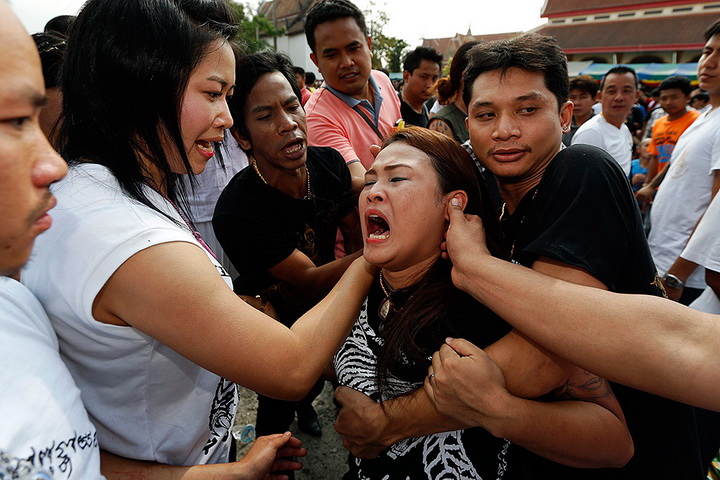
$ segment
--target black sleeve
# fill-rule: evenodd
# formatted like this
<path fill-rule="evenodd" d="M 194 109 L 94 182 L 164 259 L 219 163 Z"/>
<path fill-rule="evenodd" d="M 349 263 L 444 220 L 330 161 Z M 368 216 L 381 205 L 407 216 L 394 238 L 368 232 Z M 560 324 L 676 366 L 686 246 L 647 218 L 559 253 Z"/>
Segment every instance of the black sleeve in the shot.
<path fill-rule="evenodd" d="M 556 155 L 541 180 L 538 191 L 528 214 L 533 219 L 528 226 L 532 240 L 523 249 L 523 254 L 535 258 L 546 257 L 584 269 L 611 288 L 615 285 L 618 273 L 626 261 L 640 219 L 628 180 L 616 162 L 603 150 L 588 145 L 576 145 L 565 149 Z"/>
<path fill-rule="evenodd" d="M 485 348 L 499 340 L 511 331 L 512 327 L 491 310 L 466 293 L 458 291 L 449 309 L 450 323 L 450 331 L 444 336 L 452 336 L 456 338 L 464 338 L 480 348 Z"/>

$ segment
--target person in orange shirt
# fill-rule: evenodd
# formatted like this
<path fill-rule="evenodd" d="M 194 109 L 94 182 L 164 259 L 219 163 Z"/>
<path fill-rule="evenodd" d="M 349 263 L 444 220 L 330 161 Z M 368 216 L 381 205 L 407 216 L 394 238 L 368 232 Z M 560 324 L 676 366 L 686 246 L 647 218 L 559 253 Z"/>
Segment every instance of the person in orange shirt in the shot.
<path fill-rule="evenodd" d="M 664 176 L 664 172 L 678 138 L 700 115 L 698 111 L 688 108 L 688 104 L 692 88 L 688 79 L 681 76 L 672 76 L 664 80 L 659 86 L 661 107 L 667 114 L 656 121 L 653 126 L 651 140 L 648 149 L 652 156 L 648 170 L 646 185 L 660 172 Z M 645 191 L 641 195 L 653 195 L 654 187 Z M 662 178 L 657 181 L 662 182 Z"/>

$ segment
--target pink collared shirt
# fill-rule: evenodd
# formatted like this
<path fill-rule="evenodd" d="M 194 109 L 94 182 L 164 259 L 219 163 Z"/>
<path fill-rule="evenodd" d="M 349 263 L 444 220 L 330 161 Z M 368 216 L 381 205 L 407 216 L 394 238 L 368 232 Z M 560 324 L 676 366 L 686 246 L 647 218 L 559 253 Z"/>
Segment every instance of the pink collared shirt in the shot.
<path fill-rule="evenodd" d="M 356 111 L 326 88 L 318 88 L 305 106 L 307 116 L 309 145 L 314 146 L 325 146 L 334 148 L 341 154 L 347 163 L 359 160 L 366 169 L 373 163 L 374 159 L 369 149 L 371 145 L 380 145 L 382 141 L 375 132 Z M 385 136 L 389 135 L 393 130 L 397 121 L 401 118 L 400 109 L 400 101 L 388 77 L 380 71 L 371 71 L 372 75 L 379 88 L 379 92 L 383 98 L 378 117 L 378 130 Z M 367 111 L 367 115 L 371 120 L 373 115 Z"/>

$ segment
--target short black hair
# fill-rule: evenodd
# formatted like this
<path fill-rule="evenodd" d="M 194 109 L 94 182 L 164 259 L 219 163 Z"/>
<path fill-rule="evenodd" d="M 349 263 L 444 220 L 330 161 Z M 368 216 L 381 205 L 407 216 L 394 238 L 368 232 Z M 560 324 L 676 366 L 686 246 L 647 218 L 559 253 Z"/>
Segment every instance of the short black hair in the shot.
<path fill-rule="evenodd" d="M 45 85 L 45 89 L 59 87 L 60 81 L 61 68 L 67 46 L 65 37 L 56 33 L 41 32 L 33 34 L 32 37 L 37 47 L 40 56 Z"/>
<path fill-rule="evenodd" d="M 704 39 L 706 42 L 716 35 L 720 34 L 720 20 L 717 20 L 712 24 L 708 27 L 704 33 Z"/>
<path fill-rule="evenodd" d="M 312 72 L 305 72 L 305 77 L 306 85 L 308 85 L 312 86 L 315 82 L 316 81 L 316 77 L 314 73 Z"/>
<path fill-rule="evenodd" d="M 676 89 L 681 90 L 685 96 L 689 96 L 693 89 L 689 80 L 685 77 L 676 75 L 667 78 L 660 83 L 658 89 L 661 93 L 663 90 Z"/>
<path fill-rule="evenodd" d="M 706 103 L 710 101 L 710 97 L 708 93 L 704 91 L 701 91 L 692 96 L 691 101 L 696 100 L 700 100 L 706 102 Z"/>
<path fill-rule="evenodd" d="M 603 77 L 600 83 L 600 92 L 603 89 L 605 80 L 608 76 L 612 74 L 623 75 L 628 74 L 632 74 L 634 80 L 634 84 L 637 89 L 639 85 L 637 74 L 634 69 L 623 65 L 618 65 L 618 66 L 611 68 Z"/>
<path fill-rule="evenodd" d="M 294 66 L 293 69 L 294 73 L 303 77 L 304 79 L 305 77 L 305 71 L 302 67 L 296 66 Z"/>
<path fill-rule="evenodd" d="M 430 47 L 419 46 L 405 56 L 403 64 L 403 69 L 411 74 L 413 73 L 415 69 L 419 68 L 422 60 L 427 60 L 437 64 L 441 69 L 443 56 L 434 49 Z"/>
<path fill-rule="evenodd" d="M 253 88 L 261 77 L 266 74 L 277 72 L 281 73 L 289 83 L 298 100 L 303 97 L 297 84 L 292 60 L 285 54 L 268 49 L 263 51 L 238 58 L 236 66 L 236 83 L 233 97 L 227 102 L 234 121 L 232 129 L 245 138 L 249 138 L 244 116 L 248 98 Z"/>
<path fill-rule="evenodd" d="M 499 70 L 504 74 L 511 68 L 517 68 L 528 71 L 543 73 L 545 87 L 557 98 L 558 111 L 567 100 L 569 91 L 569 81 L 566 58 L 557 41 L 553 37 L 532 33 L 521 35 L 513 38 L 478 44 L 468 52 L 469 62 L 464 75 L 463 99 L 469 108 L 475 80 L 483 73 Z"/>
<path fill-rule="evenodd" d="M 569 84 L 569 91 L 575 90 L 579 90 L 587 93 L 593 98 L 597 95 L 598 89 L 598 83 L 592 76 L 588 75 L 580 75 L 570 79 Z"/>
<path fill-rule="evenodd" d="M 304 27 L 307 42 L 312 52 L 315 53 L 316 42 L 314 36 L 315 30 L 320 24 L 344 18 L 354 18 L 363 35 L 367 37 L 367 29 L 364 16 L 361 10 L 354 4 L 347 0 L 322 0 L 316 4 L 307 12 L 305 20 Z"/>

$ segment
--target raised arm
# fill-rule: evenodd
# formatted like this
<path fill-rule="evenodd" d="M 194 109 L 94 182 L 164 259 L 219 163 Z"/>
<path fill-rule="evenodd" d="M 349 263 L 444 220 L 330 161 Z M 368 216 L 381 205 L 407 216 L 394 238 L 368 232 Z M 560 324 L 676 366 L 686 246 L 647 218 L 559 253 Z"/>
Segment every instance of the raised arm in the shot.
<path fill-rule="evenodd" d="M 346 256 L 320 266 L 316 266 L 311 259 L 297 248 L 291 255 L 276 265 L 266 270 L 272 277 L 293 287 L 299 292 L 311 299 L 320 299 L 337 283 L 351 263 L 362 255 L 361 251 Z"/>
<path fill-rule="evenodd" d="M 660 297 L 617 294 L 562 281 L 490 256 L 485 246 L 481 222 L 477 217 L 465 216 L 457 203 L 451 200 L 450 211 L 450 227 L 447 234 L 446 253 L 453 261 L 453 282 L 460 288 L 471 294 L 537 343 L 576 364 L 610 380 L 685 403 L 720 411 L 720 379 L 717 375 L 720 365 L 720 316 L 701 313 Z"/>
<path fill-rule="evenodd" d="M 219 375 L 265 395 L 285 399 L 299 399 L 309 390 L 348 333 L 372 281 L 374 270 L 361 258 L 352 264 L 333 290 L 315 307 L 302 317 L 289 329 L 256 310 L 237 297 L 224 282 L 201 249 L 189 243 L 174 242 L 153 246 L 135 254 L 116 270 L 95 299 L 92 312 L 97 321 L 119 325 L 130 325 L 167 345 L 190 360 Z"/>

